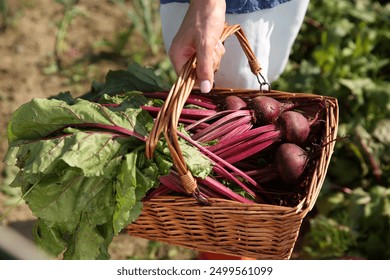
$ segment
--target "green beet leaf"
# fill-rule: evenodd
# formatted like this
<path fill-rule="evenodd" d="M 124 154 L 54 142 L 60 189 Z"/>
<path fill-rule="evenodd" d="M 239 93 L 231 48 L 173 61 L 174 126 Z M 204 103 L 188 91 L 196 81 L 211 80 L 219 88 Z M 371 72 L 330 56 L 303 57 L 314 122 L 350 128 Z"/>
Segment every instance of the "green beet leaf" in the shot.
<path fill-rule="evenodd" d="M 135 220 L 141 212 L 142 204 L 141 200 L 146 194 L 148 190 L 156 186 L 159 174 L 157 166 L 150 160 L 146 159 L 144 152 L 144 147 L 140 147 L 125 156 L 119 173 L 117 177 L 119 182 L 115 185 L 116 195 L 116 206 L 114 214 L 114 232 L 117 233 L 123 228 Z"/>
<path fill-rule="evenodd" d="M 37 245 L 41 247 L 46 251 L 51 253 L 56 256 L 60 254 L 65 250 L 66 246 L 66 241 L 62 235 L 60 230 L 56 228 L 54 224 L 51 225 L 46 221 L 40 218 L 38 218 L 34 226 L 33 231 L 34 240 Z"/>
<path fill-rule="evenodd" d="M 165 90 L 169 89 L 171 87 L 166 83 L 154 73 L 152 69 L 145 68 L 135 63 L 131 63 L 127 70 L 123 70 L 109 71 L 105 79 L 105 83 L 93 83 L 92 90 L 81 98 L 91 100 L 97 100 L 101 98 L 104 94 L 113 95 L 136 90 L 136 91 L 149 92 Z"/>
<path fill-rule="evenodd" d="M 81 99 L 72 99 L 66 94 L 58 99 L 35 99 L 21 106 L 12 116 L 8 128 L 9 147 L 5 159 L 6 164 L 19 167 L 19 171 L 11 185 L 13 187 L 21 187 L 23 197 L 38 220 L 34 230 L 34 238 L 39 245 L 55 256 L 63 253 L 64 259 L 109 259 L 108 248 L 115 234 L 139 217 L 142 209 L 142 200 L 148 191 L 159 184 L 159 176 L 168 174 L 173 164 L 168 149 L 164 140 L 159 141 L 154 157 L 150 160 L 145 157 L 145 145 L 144 140 L 153 125 L 153 118 L 139 106 L 148 102 L 141 94 L 133 92 L 116 107 L 106 107 L 100 104 Z M 211 171 L 212 163 L 196 149 L 181 141 L 181 146 L 189 167 L 195 176 L 205 177 Z"/>
<path fill-rule="evenodd" d="M 59 137 L 34 141 L 16 141 L 10 144 L 10 147 L 5 159 L 9 165 L 14 165 L 23 166 L 23 171 L 25 175 L 34 174 L 45 174 L 54 172 L 53 168 L 61 161 L 68 166 L 78 168 L 82 170 L 83 175 L 88 176 L 110 176 L 112 171 L 111 161 L 124 154 L 128 146 L 132 145 L 132 142 L 125 139 L 115 138 L 110 134 L 100 133 L 91 133 L 80 131 L 73 131 L 73 133 L 63 135 Z"/>
<path fill-rule="evenodd" d="M 142 108 L 127 108 L 125 112 L 118 113 L 97 103 L 90 102 L 82 99 L 77 99 L 71 105 L 64 101 L 52 99 L 42 99 L 34 98 L 29 102 L 24 104 L 15 111 L 12 116 L 8 125 L 8 139 L 10 143 L 17 140 L 29 140 L 42 139 L 63 128 L 70 125 L 84 125 L 88 124 L 103 125 L 114 127 L 119 127 L 140 133 L 145 133 L 145 125 L 139 123 L 138 115 L 142 112 Z M 145 118 L 145 112 L 144 112 L 142 117 Z M 136 128 L 140 128 L 139 132 Z"/>
<path fill-rule="evenodd" d="M 58 255 L 60 247 L 53 244 L 57 241 L 66 248 L 64 255 L 64 259 L 86 259 L 109 258 L 106 254 L 100 253 L 105 251 L 113 237 L 112 222 L 113 208 L 115 203 L 112 184 L 113 184 L 109 179 L 101 177 L 84 177 L 76 169 L 66 169 L 62 175 L 58 177 L 47 175 L 34 185 L 31 190 L 25 197 L 27 203 L 29 204 L 33 214 L 39 217 L 38 222 L 37 231 L 35 239 L 40 241 L 37 243 L 54 255 Z M 110 229 L 111 234 L 103 233 L 99 230 L 102 226 Z"/>
<path fill-rule="evenodd" d="M 94 220 L 93 215 L 89 215 L 89 213 L 85 213 L 87 214 L 81 216 L 80 223 L 78 226 L 76 231 L 72 234 L 69 237 L 68 247 L 64 254 L 64 259 L 86 260 L 91 259 L 108 259 L 109 257 L 105 244 L 111 241 L 113 237 L 113 233 L 106 235 L 101 233 L 98 227 L 94 224 Z"/>

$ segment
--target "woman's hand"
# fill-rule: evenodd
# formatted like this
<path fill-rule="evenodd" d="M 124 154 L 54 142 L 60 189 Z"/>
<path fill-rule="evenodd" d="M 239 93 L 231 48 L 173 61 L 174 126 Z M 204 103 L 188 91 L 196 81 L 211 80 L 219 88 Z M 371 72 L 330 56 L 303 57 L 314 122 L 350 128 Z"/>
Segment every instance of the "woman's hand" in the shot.
<path fill-rule="evenodd" d="M 225 0 L 192 0 L 185 17 L 177 33 L 172 42 L 169 52 L 170 57 L 176 72 L 179 73 L 186 62 L 196 53 L 197 63 L 196 72 L 200 88 L 203 93 L 209 92 L 214 81 L 214 70 L 218 68 L 221 59 L 225 49 L 219 38 L 223 31 L 225 23 L 225 17 L 226 5 Z"/>

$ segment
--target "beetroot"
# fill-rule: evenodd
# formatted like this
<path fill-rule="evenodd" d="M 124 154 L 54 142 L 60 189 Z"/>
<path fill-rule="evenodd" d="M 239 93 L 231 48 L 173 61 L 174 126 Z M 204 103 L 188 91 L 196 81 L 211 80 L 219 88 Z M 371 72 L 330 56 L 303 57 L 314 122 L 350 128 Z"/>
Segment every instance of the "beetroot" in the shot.
<path fill-rule="evenodd" d="M 294 184 L 298 181 L 304 172 L 309 158 L 307 152 L 297 145 L 290 143 L 282 143 L 277 149 L 275 155 L 275 164 L 279 175 L 285 183 L 290 184 L 288 185 Z"/>
<path fill-rule="evenodd" d="M 232 96 L 227 96 L 225 99 L 225 110 L 239 110 L 244 109 L 247 107 L 247 103 L 241 98 L 240 97 L 231 95 Z"/>
<path fill-rule="evenodd" d="M 307 139 L 310 132 L 310 124 L 306 117 L 299 113 L 294 111 L 287 111 L 282 113 L 279 117 L 276 122 L 276 126 L 280 129 L 282 133 L 282 137 L 284 140 L 286 142 L 298 144 L 303 144 Z"/>
<path fill-rule="evenodd" d="M 249 107 L 254 110 L 258 123 L 273 123 L 280 115 L 283 111 L 292 109 L 295 105 L 291 103 L 282 103 L 273 98 L 266 96 L 258 96 L 250 100 Z"/>

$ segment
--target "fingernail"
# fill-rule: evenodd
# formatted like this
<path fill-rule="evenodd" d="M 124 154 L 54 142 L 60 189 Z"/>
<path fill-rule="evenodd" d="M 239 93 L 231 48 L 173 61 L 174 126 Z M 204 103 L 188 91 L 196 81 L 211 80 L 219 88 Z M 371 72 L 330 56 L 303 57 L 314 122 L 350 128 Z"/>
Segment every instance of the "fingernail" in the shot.
<path fill-rule="evenodd" d="M 204 80 L 202 81 L 201 81 L 200 85 L 200 89 L 202 93 L 209 93 L 211 89 L 211 85 L 209 80 Z"/>

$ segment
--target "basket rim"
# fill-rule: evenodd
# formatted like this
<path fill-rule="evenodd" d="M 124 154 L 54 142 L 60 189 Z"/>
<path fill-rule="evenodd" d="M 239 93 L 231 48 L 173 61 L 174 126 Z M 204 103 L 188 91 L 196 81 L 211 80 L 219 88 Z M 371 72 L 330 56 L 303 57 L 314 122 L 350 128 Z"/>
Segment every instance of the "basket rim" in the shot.
<path fill-rule="evenodd" d="M 222 198 L 209 198 L 210 205 L 202 205 L 203 209 L 218 208 L 237 208 L 235 207 L 244 208 L 253 208 L 251 209 L 260 208 L 258 209 L 274 208 L 279 210 L 290 211 L 295 210 L 293 211 L 298 212 L 304 209 L 304 205 L 306 201 L 306 197 L 304 197 L 297 205 L 293 206 L 287 206 L 271 204 L 263 203 L 256 203 L 252 204 L 248 203 L 244 203 Z M 189 197 L 177 195 L 162 195 L 160 196 L 154 197 L 149 200 L 143 202 L 144 205 L 152 205 L 158 203 L 167 202 L 171 203 L 177 207 L 180 207 L 180 205 L 184 205 L 181 207 L 189 207 L 189 205 L 199 205 L 198 201 L 193 197 Z"/>
<path fill-rule="evenodd" d="M 271 91 L 262 91 L 258 89 L 232 88 L 234 87 L 229 88 L 221 87 L 215 87 L 208 93 L 201 93 L 200 89 L 194 88 L 191 93 L 192 94 L 196 93 L 198 95 L 202 95 L 208 97 L 217 97 L 222 96 L 233 95 L 251 98 L 252 97 L 261 96 L 261 95 L 274 97 L 275 98 L 284 98 L 291 97 L 299 99 L 302 98 L 318 98 L 331 100 L 337 103 L 337 97 L 330 96 L 314 93 L 294 92 L 290 92 L 279 90 L 271 89 Z"/>

